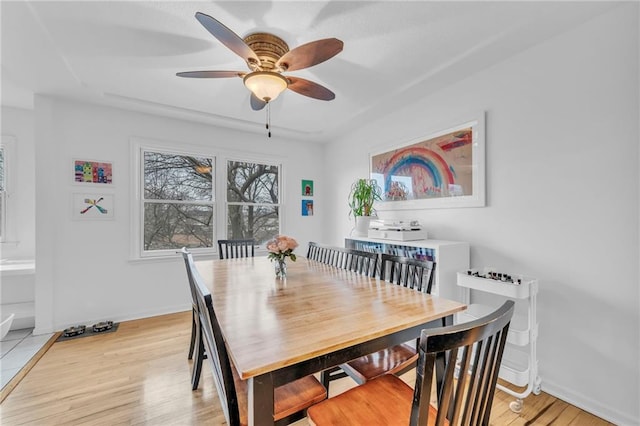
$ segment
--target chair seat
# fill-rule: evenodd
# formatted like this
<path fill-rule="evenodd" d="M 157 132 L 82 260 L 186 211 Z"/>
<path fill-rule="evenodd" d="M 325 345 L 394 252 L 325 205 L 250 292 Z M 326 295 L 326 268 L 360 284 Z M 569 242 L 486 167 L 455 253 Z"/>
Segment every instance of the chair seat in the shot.
<path fill-rule="evenodd" d="M 341 365 L 342 369 L 357 382 L 361 384 L 388 373 L 395 374 L 414 366 L 418 358 L 418 354 L 415 348 L 409 342 L 389 348 L 386 348 L 377 352 L 360 357 L 345 364 Z"/>
<path fill-rule="evenodd" d="M 274 421 L 278 421 L 326 399 L 327 393 L 325 387 L 312 375 L 310 375 L 275 388 L 274 393 Z M 239 407 L 241 425 L 248 425 L 248 417 L 247 383 L 239 378 L 234 367 L 234 380 Z"/>
<path fill-rule="evenodd" d="M 307 412 L 307 418 L 310 425 L 315 426 L 347 426 L 351 425 L 358 426 L 364 425 L 373 426 L 377 425 L 384 426 L 408 426 L 410 418 L 414 392 L 408 385 L 394 375 L 388 374 L 351 389 L 339 395 L 319 403 L 309 408 Z M 429 426 L 434 425 L 437 411 L 431 404 L 429 410 Z"/>

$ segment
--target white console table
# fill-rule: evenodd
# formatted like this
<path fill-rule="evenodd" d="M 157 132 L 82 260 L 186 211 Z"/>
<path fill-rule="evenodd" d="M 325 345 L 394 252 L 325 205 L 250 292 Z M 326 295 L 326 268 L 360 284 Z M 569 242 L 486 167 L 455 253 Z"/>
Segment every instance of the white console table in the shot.
<path fill-rule="evenodd" d="M 437 240 L 398 241 L 363 237 L 346 237 L 345 242 L 345 247 L 371 252 L 384 253 L 414 258 L 425 258 L 436 262 L 434 285 L 431 293 L 451 300 L 462 301 L 463 295 L 461 290 L 456 285 L 456 273 L 469 267 L 470 250 L 468 242 L 460 242 Z"/>

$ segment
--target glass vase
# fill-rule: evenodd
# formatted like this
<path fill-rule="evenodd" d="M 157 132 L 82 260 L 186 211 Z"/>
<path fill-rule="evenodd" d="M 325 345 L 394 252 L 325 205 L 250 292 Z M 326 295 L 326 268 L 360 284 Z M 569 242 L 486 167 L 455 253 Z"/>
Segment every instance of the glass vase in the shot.
<path fill-rule="evenodd" d="M 278 278 L 282 279 L 286 278 L 287 267 L 284 259 L 277 259 L 274 264 L 276 278 Z"/>

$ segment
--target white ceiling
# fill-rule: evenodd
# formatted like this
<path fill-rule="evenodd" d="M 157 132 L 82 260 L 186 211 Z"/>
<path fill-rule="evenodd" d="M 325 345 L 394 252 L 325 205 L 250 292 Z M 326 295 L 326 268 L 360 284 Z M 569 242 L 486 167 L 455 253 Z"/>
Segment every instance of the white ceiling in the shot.
<path fill-rule="evenodd" d="M 284 39 L 292 48 L 317 39 L 336 37 L 344 42 L 344 50 L 335 57 L 312 68 L 284 73 L 316 81 L 335 92 L 336 99 L 328 102 L 308 98 L 287 90 L 271 106 L 273 133 L 304 140 L 326 141 L 351 128 L 364 125 L 395 108 L 468 76 L 581 23 L 616 6 L 613 2 L 472 2 L 398 1 L 376 2 L 348 1 L 168 2 L 108 1 L 64 2 L 40 1 L 2 1 L 1 6 L 1 35 L 2 105 L 33 109 L 33 94 L 42 94 L 99 103 L 264 133 L 265 111 L 253 111 L 249 105 L 249 93 L 240 79 L 187 79 L 176 77 L 176 72 L 196 70 L 247 70 L 245 62 L 216 40 L 193 16 L 198 11 L 211 15 L 242 37 L 257 31 L 268 31 Z"/>

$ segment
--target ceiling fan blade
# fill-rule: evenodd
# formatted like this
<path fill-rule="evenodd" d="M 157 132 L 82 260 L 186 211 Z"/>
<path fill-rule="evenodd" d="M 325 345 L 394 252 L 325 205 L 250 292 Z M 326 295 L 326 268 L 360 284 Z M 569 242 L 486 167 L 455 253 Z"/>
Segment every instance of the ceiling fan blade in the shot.
<path fill-rule="evenodd" d="M 251 108 L 256 111 L 258 111 L 264 108 L 265 107 L 267 103 L 257 97 L 255 94 L 251 93 L 250 100 Z"/>
<path fill-rule="evenodd" d="M 299 94 L 313 98 L 327 101 L 335 99 L 335 95 L 332 91 L 317 83 L 305 79 L 287 76 L 290 83 L 287 88 Z"/>
<path fill-rule="evenodd" d="M 180 72 L 175 75 L 180 77 L 195 78 L 222 78 L 239 77 L 243 77 L 246 73 L 239 71 L 192 71 L 188 72 Z"/>
<path fill-rule="evenodd" d="M 335 38 L 329 38 L 308 43 L 297 47 L 283 55 L 276 63 L 276 67 L 286 71 L 293 71 L 313 66 L 323 62 L 331 58 L 341 52 L 343 48 L 343 42 Z"/>
<path fill-rule="evenodd" d="M 260 61 L 256 53 L 244 42 L 245 41 L 223 24 L 212 17 L 198 11 L 195 16 L 198 21 L 215 37 L 223 44 L 246 61 L 250 68 L 253 69 L 251 65 L 259 65 Z"/>

